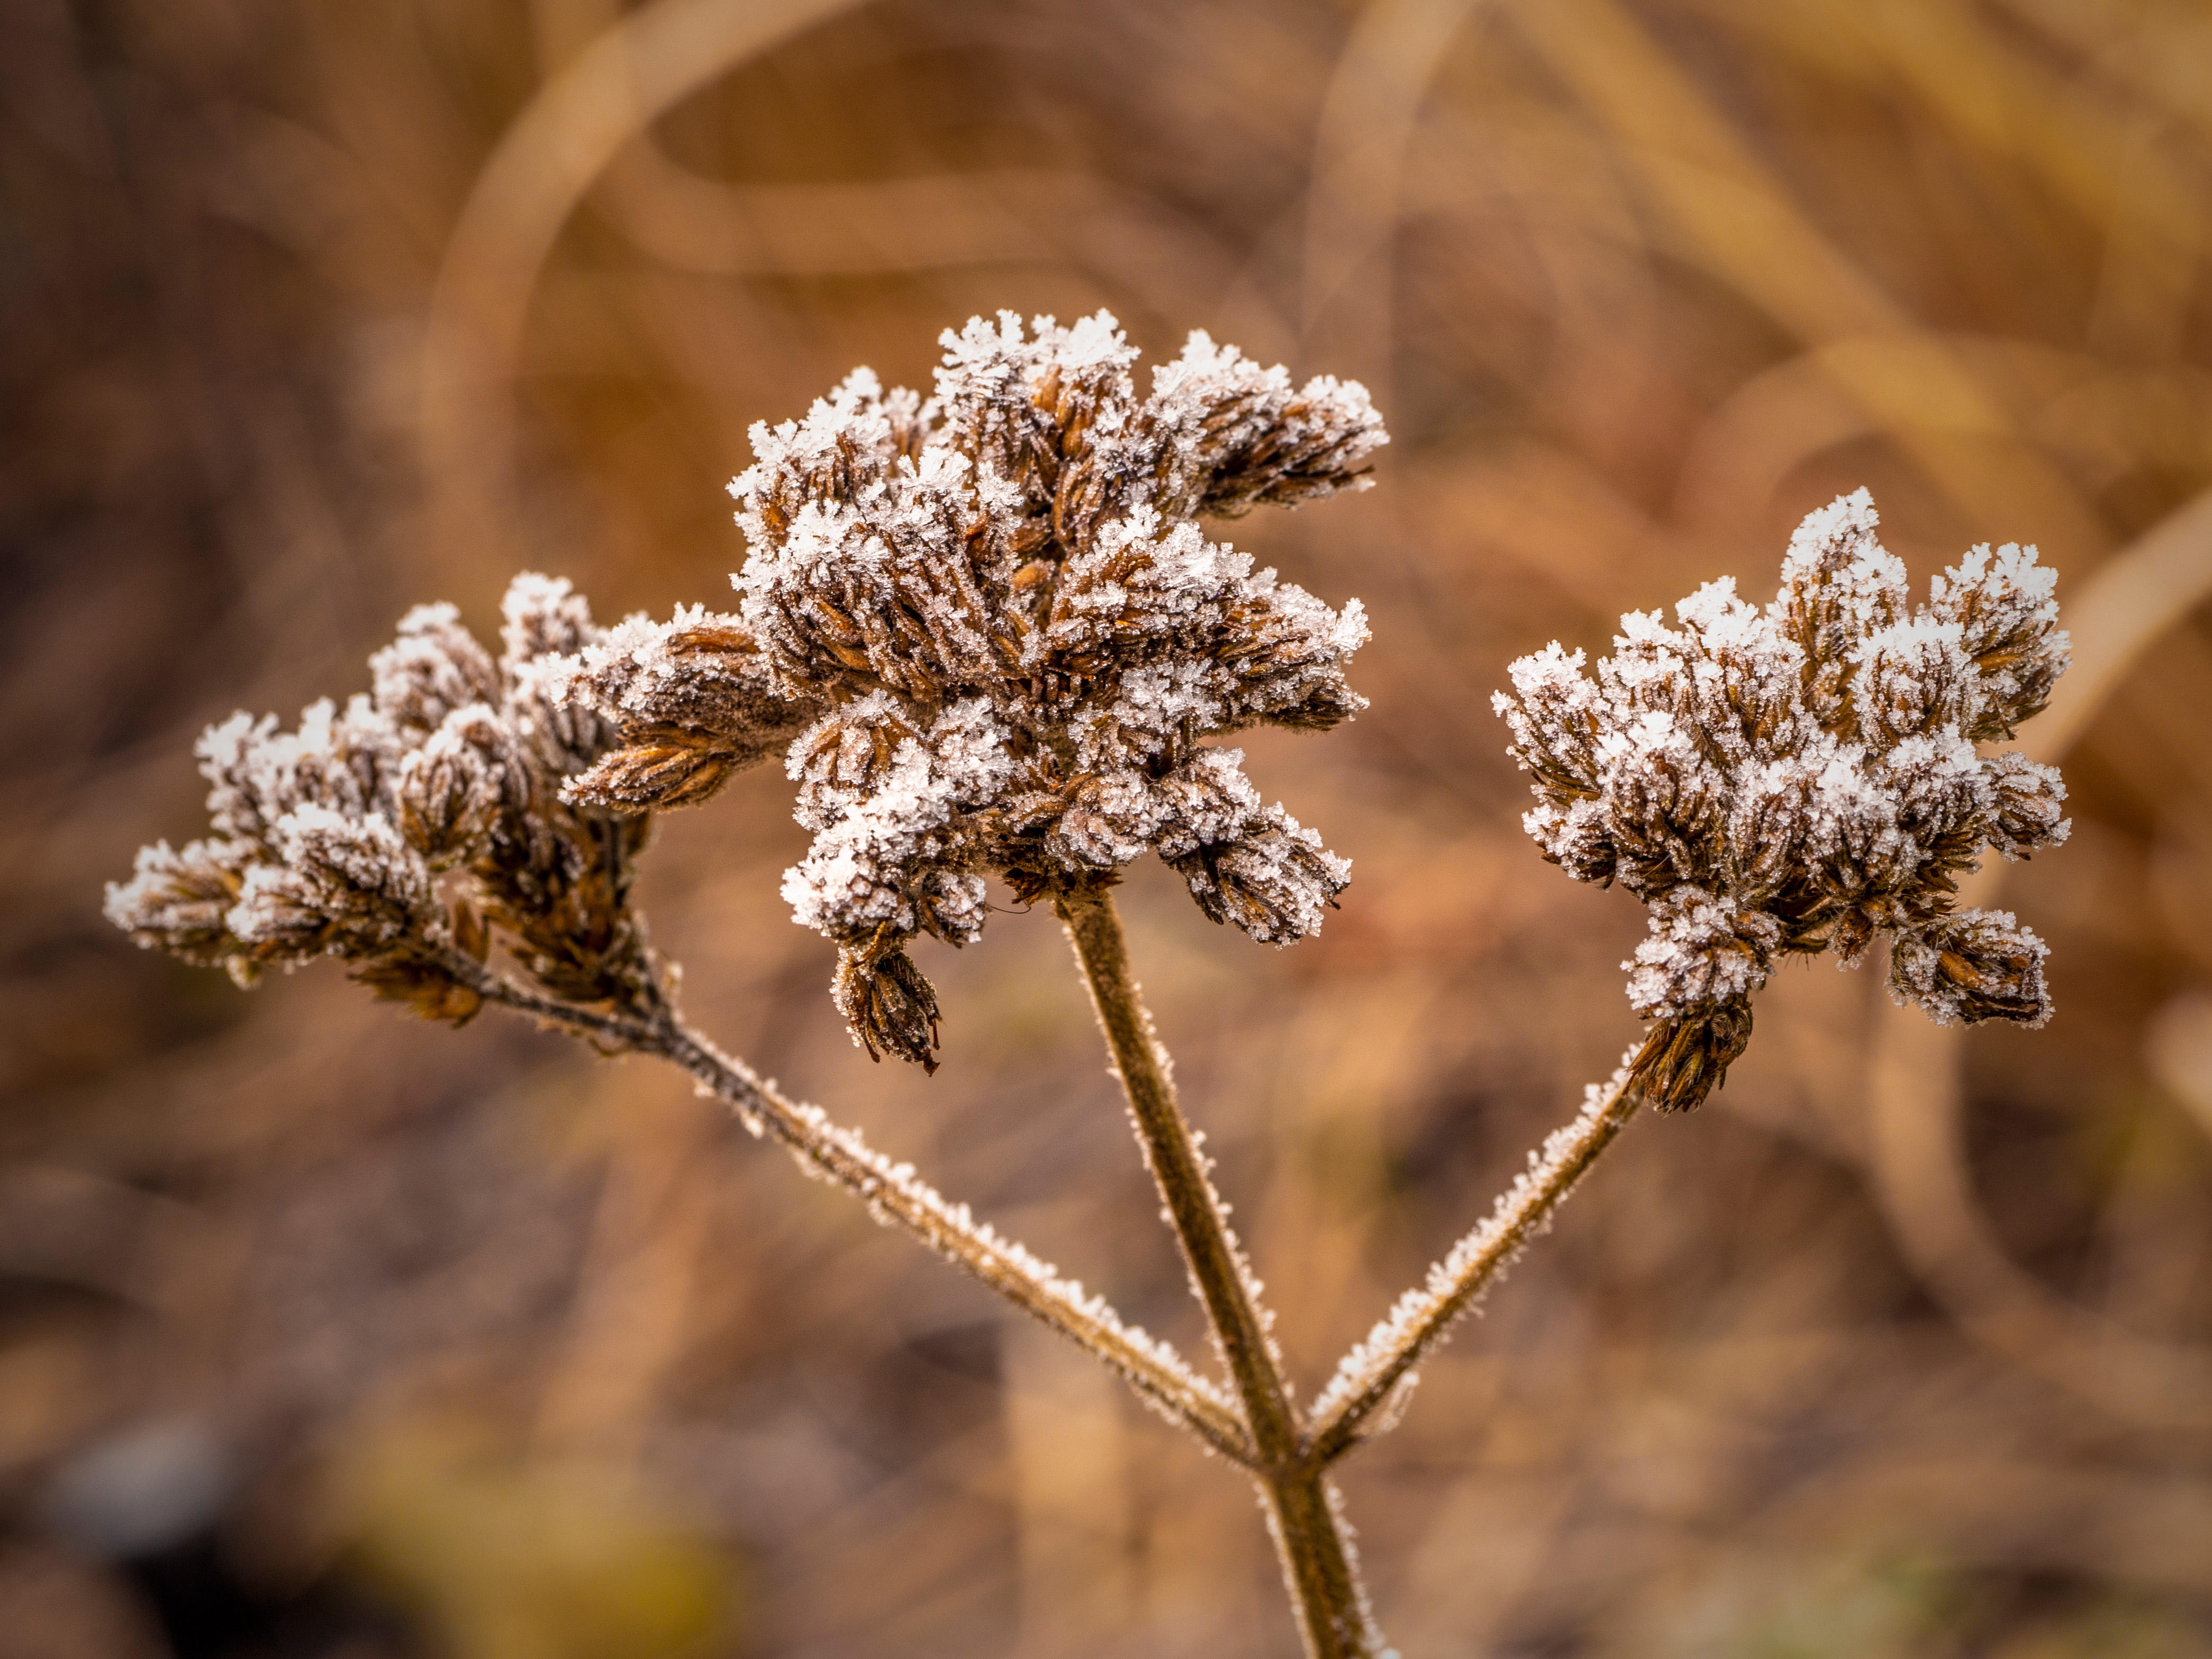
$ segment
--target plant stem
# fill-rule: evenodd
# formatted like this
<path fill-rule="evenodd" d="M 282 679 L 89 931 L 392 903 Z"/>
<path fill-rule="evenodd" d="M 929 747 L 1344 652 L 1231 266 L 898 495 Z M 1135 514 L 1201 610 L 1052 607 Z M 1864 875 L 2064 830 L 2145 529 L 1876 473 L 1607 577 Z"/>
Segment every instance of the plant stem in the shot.
<path fill-rule="evenodd" d="M 860 1197 L 878 1222 L 900 1227 L 1016 1306 L 1070 1340 L 1126 1379 L 1151 1406 L 1236 1463 L 1253 1467 L 1257 1451 L 1234 1407 L 1216 1386 L 1194 1372 L 1168 1346 L 1122 1322 L 1103 1299 L 1085 1292 L 1022 1246 L 973 1219 L 966 1205 L 951 1205 L 905 1164 L 896 1164 L 815 1107 L 791 1101 L 738 1060 L 722 1054 L 663 1002 L 643 1015 L 573 1005 L 520 986 L 462 951 L 441 953 L 441 965 L 484 999 L 620 1048 L 655 1055 L 687 1071 L 702 1089 L 729 1104 L 749 1129 L 781 1141 L 807 1171 Z"/>
<path fill-rule="evenodd" d="M 1111 896 L 1101 888 L 1060 892 L 1054 900 L 1091 992 L 1143 1150 L 1224 1361 L 1234 1381 L 1257 1454 L 1253 1467 L 1310 1659 L 1380 1659 L 1386 1647 L 1369 1613 L 1346 1528 L 1320 1462 L 1310 1456 L 1252 1279 L 1207 1175 L 1207 1166 L 1177 1103 L 1168 1058 L 1155 1033 L 1130 969 L 1123 933 Z"/>
<path fill-rule="evenodd" d="M 1358 1443 L 1369 1420 L 1407 1381 L 1418 1365 L 1550 1220 L 1559 1206 L 1632 1116 L 1641 1101 L 1626 1061 L 1606 1084 L 1591 1086 L 1582 1113 L 1549 1137 L 1511 1188 L 1499 1197 L 1490 1216 L 1431 1268 L 1424 1284 L 1402 1296 L 1391 1312 L 1340 1363 L 1334 1378 L 1315 1402 L 1310 1454 L 1324 1468 Z"/>

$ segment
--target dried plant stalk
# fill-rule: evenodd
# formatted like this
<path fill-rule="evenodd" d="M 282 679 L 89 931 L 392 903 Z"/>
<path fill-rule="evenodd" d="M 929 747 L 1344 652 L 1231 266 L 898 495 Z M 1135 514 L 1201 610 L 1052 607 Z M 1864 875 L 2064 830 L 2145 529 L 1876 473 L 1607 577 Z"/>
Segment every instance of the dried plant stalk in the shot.
<path fill-rule="evenodd" d="M 1355 1553 L 1338 1498 L 1305 1442 L 1254 1276 L 1240 1249 L 1175 1092 L 1170 1060 L 1155 1032 L 1131 969 L 1117 910 L 1108 890 L 1094 886 L 1057 895 L 1056 905 L 1086 981 L 1143 1150 L 1222 1358 L 1235 1382 L 1258 1454 L 1252 1464 L 1309 1653 L 1317 1659 L 1372 1659 L 1386 1651 L 1358 1576 Z"/>
<path fill-rule="evenodd" d="M 1532 1240 L 1547 1229 L 1557 1209 L 1634 1115 L 1643 1097 L 1632 1076 L 1637 1051 L 1632 1050 L 1607 1083 L 1590 1085 L 1583 1111 L 1528 1156 L 1528 1168 L 1497 1201 L 1491 1215 L 1431 1267 L 1423 1285 L 1405 1293 L 1389 1314 L 1346 1358 L 1312 1407 L 1311 1456 L 1324 1466 L 1345 1454 L 1377 1427 L 1389 1427 L 1392 1402 L 1402 1403 L 1420 1362 L 1444 1341 L 1456 1322 L 1473 1309 Z"/>

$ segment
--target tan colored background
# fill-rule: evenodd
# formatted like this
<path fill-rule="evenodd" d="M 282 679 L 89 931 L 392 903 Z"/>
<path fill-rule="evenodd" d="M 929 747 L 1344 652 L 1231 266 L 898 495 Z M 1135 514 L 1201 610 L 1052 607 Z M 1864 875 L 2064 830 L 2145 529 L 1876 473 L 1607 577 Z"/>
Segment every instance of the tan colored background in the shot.
<path fill-rule="evenodd" d="M 1921 579 L 1976 540 L 2035 539 L 2072 596 L 2212 482 L 2212 9 L 2185 0 L 665 0 L 624 20 L 614 0 L 16 0 L 0 12 L 0 656 L 9 782 L 0 810 L 0 1654 L 154 1659 L 149 1579 L 99 1559 L 67 1495 L 151 1431 L 220 1458 L 232 1485 L 191 1566 L 257 1635 L 178 1638 L 200 1655 L 1263 1656 L 1291 1649 L 1259 1517 L 1244 1488 L 1054 1346 L 660 1075 L 492 1018 L 457 1036 L 374 1006 L 331 968 L 245 994 L 132 949 L 98 918 L 99 883 L 198 821 L 189 739 L 210 719 L 345 692 L 410 602 L 444 596 L 485 629 L 515 567 L 573 575 L 607 617 L 717 597 L 742 553 L 721 494 L 753 421 L 793 415 L 858 362 L 924 383 L 938 330 L 980 311 L 1114 312 L 1155 356 L 1199 325 L 1264 359 L 1364 378 L 1394 428 L 1374 492 L 1227 531 L 1331 601 L 1367 601 L 1366 715 L 1330 738 L 1255 739 L 1254 772 L 1357 866 L 1322 939 L 1278 954 L 1208 926 L 1156 867 L 1125 890 L 1140 968 L 1303 1375 L 1312 1382 L 1452 1237 L 1635 1032 L 1616 969 L 1642 927 L 1629 897 L 1576 887 L 1536 859 L 1487 697 L 1510 657 L 1553 638 L 1602 649 L 1613 619 L 1730 571 L 1762 598 L 1796 518 L 1863 482 Z M 2055 1024 L 1955 1042 L 1888 1023 L 1875 975 L 1793 968 L 1764 996 L 1753 1052 L 1705 1113 L 1638 1125 L 1345 1480 L 1386 1625 L 1408 1656 L 2182 1659 L 2212 1644 L 2212 635 L 2161 619 L 2206 562 L 2212 529 L 2187 520 L 2094 617 L 2111 695 L 2071 705 L 2075 838 L 2002 890 L 2054 946 Z M 1199 1331 L 1050 921 L 1008 914 L 969 952 L 923 947 L 947 1008 L 940 1075 L 870 1066 L 828 1006 L 829 946 L 789 923 L 775 888 L 805 842 L 773 769 L 665 827 L 643 894 L 702 1024 L 1194 1352 Z"/>

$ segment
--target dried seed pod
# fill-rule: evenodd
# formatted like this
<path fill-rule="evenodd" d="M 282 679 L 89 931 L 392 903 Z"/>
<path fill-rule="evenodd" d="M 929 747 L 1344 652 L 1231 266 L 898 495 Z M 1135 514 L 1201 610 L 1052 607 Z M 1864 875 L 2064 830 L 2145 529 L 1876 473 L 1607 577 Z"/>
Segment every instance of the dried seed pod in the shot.
<path fill-rule="evenodd" d="M 1692 1106 L 1717 1085 L 1749 1032 L 1749 1002 L 1780 955 L 1832 950 L 1845 966 L 1856 962 L 1881 928 L 1896 932 L 1892 988 L 1943 1018 L 2039 1021 L 2049 1014 L 2040 943 L 2007 919 L 1952 914 L 1958 879 L 1990 848 L 2009 858 L 2066 839 L 2058 775 L 2014 753 L 1978 756 L 1975 742 L 2007 734 L 2043 705 L 2068 659 L 2047 572 L 2030 548 L 1979 549 L 1935 581 L 1929 606 L 1911 608 L 1903 565 L 1879 544 L 1873 503 L 1862 490 L 1808 516 L 1790 541 L 1778 598 L 1763 610 L 1742 601 L 1725 578 L 1678 605 L 1675 629 L 1656 612 L 1625 616 L 1613 653 L 1590 672 L 1556 644 L 1512 665 L 1513 691 L 1494 699 L 1539 802 L 1523 823 L 1546 856 L 1580 880 L 1620 881 L 1650 908 L 1651 935 L 1625 965 L 1636 1010 L 1656 1023 L 1638 1071 L 1662 1104 Z"/>
<path fill-rule="evenodd" d="M 875 957 L 865 950 L 848 947 L 840 950 L 833 985 L 834 1002 L 872 1060 L 887 1052 L 921 1065 L 931 1073 L 937 1068 L 934 1053 L 938 1041 L 939 1007 L 933 987 L 903 950 L 892 949 Z"/>
<path fill-rule="evenodd" d="M 1918 1006 L 1941 1025 L 2002 1018 L 2034 1028 L 2048 1021 L 2051 1010 L 2043 970 L 2049 947 L 2009 913 L 1969 909 L 1899 933 L 1893 943 L 1888 988 L 1894 1001 Z"/>

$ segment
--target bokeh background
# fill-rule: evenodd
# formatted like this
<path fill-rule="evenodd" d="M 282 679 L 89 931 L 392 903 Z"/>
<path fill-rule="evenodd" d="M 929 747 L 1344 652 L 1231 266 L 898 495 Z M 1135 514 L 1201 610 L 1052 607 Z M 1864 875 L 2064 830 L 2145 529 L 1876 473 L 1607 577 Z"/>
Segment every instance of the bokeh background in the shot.
<path fill-rule="evenodd" d="M 1752 1053 L 1703 1113 L 1638 1125 L 1344 1480 L 1385 1624 L 1409 1657 L 2183 1659 L 2212 1653 L 2212 641 L 2193 604 L 2212 578 L 2211 8 L 2195 0 L 15 0 L 0 9 L 0 1651 L 13 1659 L 655 1659 L 655 1656 L 1284 1655 L 1294 1641 L 1249 1492 L 1096 1374 L 662 1074 L 491 1017 L 457 1035 L 374 1005 L 332 967 L 254 992 L 134 951 L 98 915 L 137 843 L 198 823 L 190 739 L 206 720 L 348 692 L 410 603 L 447 597 L 487 631 L 514 568 L 571 575 L 607 617 L 715 597 L 743 554 L 722 494 L 755 421 L 792 416 L 858 362 L 925 385 L 939 330 L 978 312 L 1114 313 L 1155 357 L 1200 326 L 1265 360 L 1364 379 L 1392 423 L 1375 489 L 1224 532 L 1375 627 L 1354 677 L 1373 707 L 1334 736 L 1253 739 L 1254 772 L 1357 866 L 1322 938 L 1278 953 L 1209 926 L 1157 867 L 1123 890 L 1141 971 L 1308 1386 L 1453 1237 L 1636 1032 L 1619 982 L 1641 915 L 1540 863 L 1487 698 L 1510 658 L 1553 639 L 1602 650 L 1615 619 L 1732 571 L 1760 598 L 1801 514 L 1863 483 L 1922 580 L 1978 540 L 2034 539 L 2063 574 L 2084 666 L 2037 738 L 2075 791 L 2071 844 L 2007 875 L 2000 897 L 2051 940 L 2059 1018 L 2042 1033 L 1945 1034 L 1892 1017 L 1875 974 L 1796 967 L 1765 994 Z M 1181 1344 L 1204 1345 L 1050 918 L 1009 913 L 969 951 L 923 946 L 947 1008 L 941 1073 L 870 1066 L 828 1005 L 829 946 L 789 923 L 775 886 L 805 842 L 774 768 L 665 824 L 643 895 L 698 1021 Z"/>

